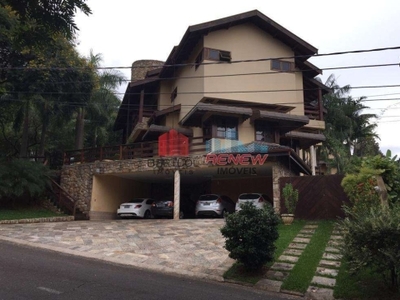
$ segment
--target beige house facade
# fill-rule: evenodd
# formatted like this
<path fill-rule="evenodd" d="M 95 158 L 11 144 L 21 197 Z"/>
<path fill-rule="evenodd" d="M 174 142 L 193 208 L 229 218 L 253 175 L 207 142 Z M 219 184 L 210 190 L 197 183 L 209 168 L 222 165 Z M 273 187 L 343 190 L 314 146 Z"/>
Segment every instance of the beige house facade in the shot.
<path fill-rule="evenodd" d="M 266 192 L 274 201 L 275 209 L 279 211 L 280 194 L 278 181 L 281 176 L 319 174 L 315 148 L 325 139 L 323 132 L 325 125 L 322 98 L 330 90 L 314 78 L 323 72 L 306 60 L 317 53 L 317 49 L 281 26 L 257 10 L 192 26 L 188 28 L 178 45 L 174 47 L 165 61 L 141 60 L 133 63 L 131 81 L 127 88 L 113 130 L 123 132 L 120 149 L 106 156 L 106 149 L 97 150 L 94 160 L 85 159 L 85 164 L 77 164 L 79 157 L 68 156 L 64 168 L 63 187 L 76 197 L 93 219 L 113 217 L 119 204 L 130 198 L 149 196 L 156 198 L 172 193 L 176 202 L 184 201 L 181 195 L 194 199 L 201 193 L 216 193 L 227 194 L 234 199 L 242 192 Z M 176 151 L 167 155 L 160 153 L 160 137 L 173 130 L 187 138 L 187 152 Z M 85 177 L 86 187 L 79 191 L 73 183 Z M 183 166 L 175 163 L 183 158 L 190 162 Z M 263 162 L 252 159 L 258 155 L 266 155 Z M 180 205 L 174 205 L 178 213 Z M 80 153 L 81 158 L 87 155 Z M 159 190 L 169 190 L 164 193 Z"/>

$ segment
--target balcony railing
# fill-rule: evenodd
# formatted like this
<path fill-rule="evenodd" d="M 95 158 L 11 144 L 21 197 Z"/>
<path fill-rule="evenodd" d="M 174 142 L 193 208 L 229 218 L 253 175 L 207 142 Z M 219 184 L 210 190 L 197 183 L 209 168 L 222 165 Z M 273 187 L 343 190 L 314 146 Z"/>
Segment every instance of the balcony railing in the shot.
<path fill-rule="evenodd" d="M 318 107 L 315 107 L 311 105 L 304 105 L 304 113 L 309 119 L 314 120 L 322 120 L 321 117 L 321 113 Z"/>
<path fill-rule="evenodd" d="M 158 142 L 143 142 L 139 143 L 112 146 L 108 146 L 93 148 L 89 148 L 77 150 L 64 151 L 64 159 L 63 161 L 64 165 L 68 165 L 78 163 L 88 163 L 97 161 L 112 160 L 121 160 L 141 158 L 149 158 L 158 156 Z M 206 146 L 203 137 L 190 138 L 189 150 L 190 148 L 189 154 L 204 154 L 206 151 Z"/>

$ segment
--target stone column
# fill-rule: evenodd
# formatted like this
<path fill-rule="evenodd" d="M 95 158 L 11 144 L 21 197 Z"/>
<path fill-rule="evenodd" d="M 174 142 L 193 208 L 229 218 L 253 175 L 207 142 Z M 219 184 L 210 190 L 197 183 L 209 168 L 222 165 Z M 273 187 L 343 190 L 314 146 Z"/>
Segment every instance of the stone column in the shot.
<path fill-rule="evenodd" d="M 274 209 L 277 214 L 280 214 L 281 207 L 280 206 L 280 196 L 279 179 L 281 176 L 279 170 L 279 164 L 275 164 L 272 168 L 272 178 L 273 198 L 273 205 Z"/>
<path fill-rule="evenodd" d="M 315 148 L 312 144 L 312 146 L 310 146 L 310 158 L 311 168 L 312 174 L 313 176 L 317 174 L 315 173 L 316 167 L 316 153 Z"/>
<path fill-rule="evenodd" d="M 176 170 L 174 174 L 174 220 L 179 220 L 180 208 L 180 174 L 179 170 Z"/>

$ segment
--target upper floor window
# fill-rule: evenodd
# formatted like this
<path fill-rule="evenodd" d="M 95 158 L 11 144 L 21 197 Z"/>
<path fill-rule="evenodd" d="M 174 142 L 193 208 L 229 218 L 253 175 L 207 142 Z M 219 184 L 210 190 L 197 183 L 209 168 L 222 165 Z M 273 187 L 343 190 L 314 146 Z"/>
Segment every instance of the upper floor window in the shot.
<path fill-rule="evenodd" d="M 237 140 L 238 138 L 238 119 L 230 117 L 221 117 L 223 116 L 215 117 L 215 116 L 210 118 L 208 122 L 204 125 L 203 130 L 203 134 L 205 139 L 216 138 L 224 139 Z"/>
<path fill-rule="evenodd" d="M 289 72 L 294 70 L 294 64 L 295 63 L 286 61 L 274 59 L 272 60 L 271 61 L 271 68 L 272 70 L 276 70 L 285 72 Z"/>
<path fill-rule="evenodd" d="M 257 141 L 261 141 L 273 143 L 275 142 L 275 134 L 274 129 L 266 125 L 257 124 L 255 127 L 255 140 Z"/>
<path fill-rule="evenodd" d="M 237 140 L 238 138 L 238 132 L 237 121 L 238 120 L 229 118 L 230 119 L 222 119 L 218 118 L 216 124 L 216 132 L 215 137 L 224 139 Z"/>
<path fill-rule="evenodd" d="M 203 48 L 196 58 L 195 61 L 195 68 L 197 69 L 201 63 L 202 61 L 207 60 L 219 61 L 230 62 L 231 60 L 231 53 L 228 51 L 215 49 L 207 48 Z"/>

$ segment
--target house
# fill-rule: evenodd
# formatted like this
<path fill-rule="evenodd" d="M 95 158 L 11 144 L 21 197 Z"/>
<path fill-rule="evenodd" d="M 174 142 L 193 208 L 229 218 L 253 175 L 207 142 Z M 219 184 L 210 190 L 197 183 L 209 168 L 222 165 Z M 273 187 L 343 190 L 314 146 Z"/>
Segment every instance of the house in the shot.
<path fill-rule="evenodd" d="M 181 195 L 193 198 L 202 193 L 223 193 L 235 198 L 242 192 L 258 191 L 270 195 L 278 212 L 280 194 L 278 181 L 281 176 L 298 175 L 312 175 L 316 173 L 317 163 L 315 147 L 325 139 L 323 132 L 325 126 L 322 96 L 330 90 L 315 78 L 323 72 L 307 60 L 317 53 L 317 49 L 255 9 L 245 13 L 192 26 L 188 28 L 178 45 L 174 47 L 165 62 L 150 60 L 141 60 L 133 63 L 131 81 L 128 85 L 114 127 L 115 131 L 122 130 L 124 136 L 119 149 L 99 149 L 90 154 L 67 155 L 67 163 L 75 162 L 84 157 L 92 156 L 92 163 L 65 165 L 63 171 L 67 175 L 62 183 L 65 188 L 79 199 L 90 213 L 91 218 L 110 217 L 122 201 L 130 197 L 150 194 L 156 198 L 172 192 L 177 200 L 183 201 Z M 80 190 L 73 186 L 76 181 L 85 182 L 85 187 Z"/>

